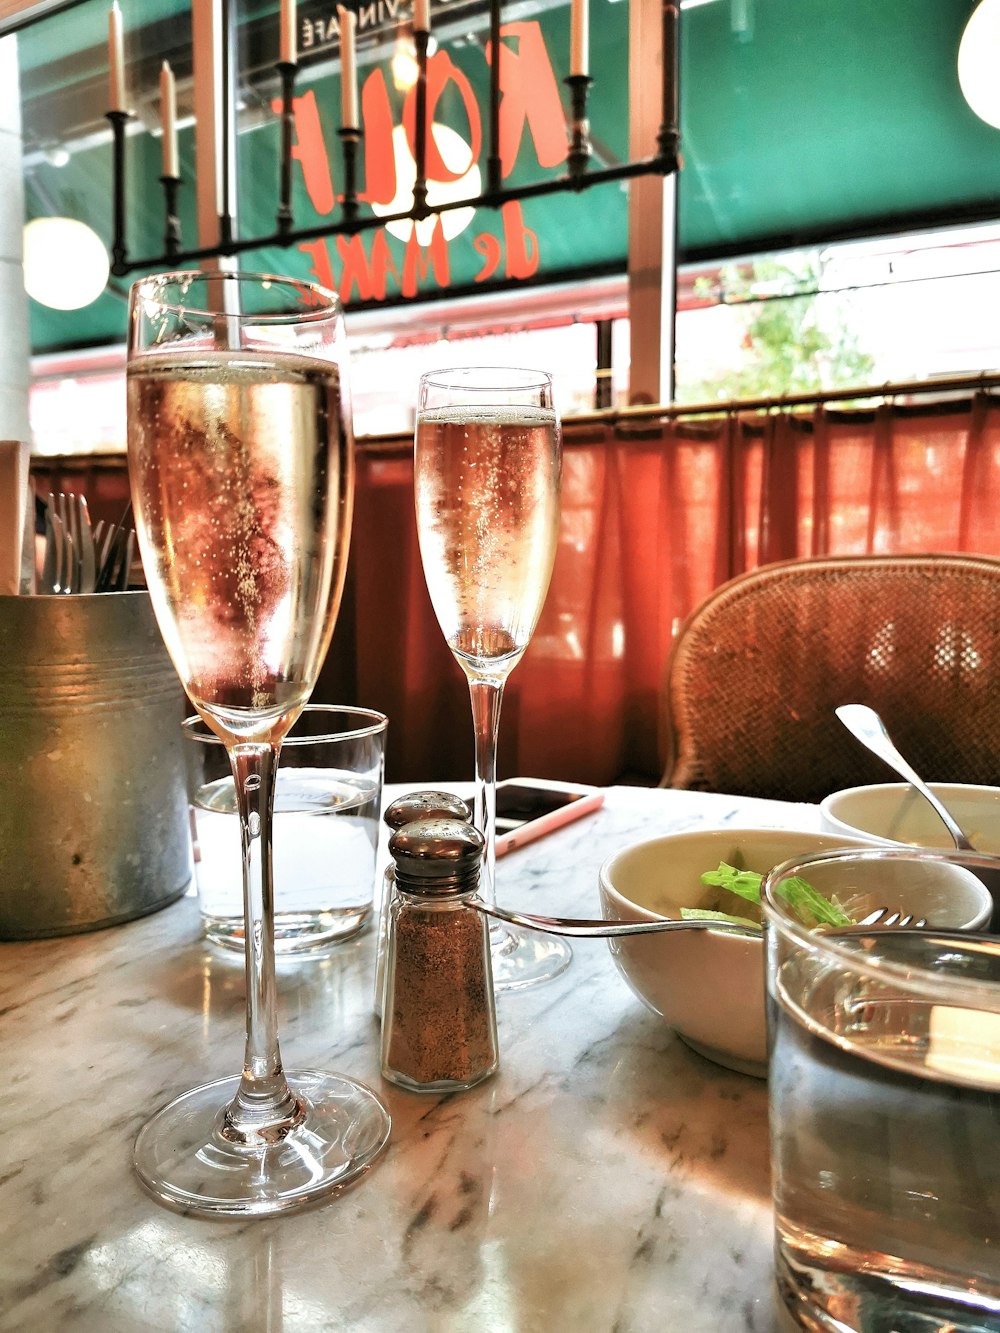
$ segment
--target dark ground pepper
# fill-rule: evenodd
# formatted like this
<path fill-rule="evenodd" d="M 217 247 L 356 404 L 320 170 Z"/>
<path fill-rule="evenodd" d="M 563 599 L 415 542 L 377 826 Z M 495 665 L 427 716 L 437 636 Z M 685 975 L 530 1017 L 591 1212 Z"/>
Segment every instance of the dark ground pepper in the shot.
<path fill-rule="evenodd" d="M 487 969 L 488 932 L 476 910 L 462 907 L 460 901 L 448 906 L 425 907 L 402 902 L 395 923 L 395 949 L 386 966 L 393 967 L 388 1063 L 391 1068 L 416 1083 L 426 1084 L 444 1081 L 469 1082 L 493 1069 L 497 1058 L 492 1010 L 492 978 Z"/>

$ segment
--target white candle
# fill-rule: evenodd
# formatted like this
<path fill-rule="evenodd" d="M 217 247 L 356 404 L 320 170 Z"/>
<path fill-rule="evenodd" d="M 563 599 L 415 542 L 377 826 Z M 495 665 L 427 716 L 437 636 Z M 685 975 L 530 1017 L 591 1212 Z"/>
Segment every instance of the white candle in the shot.
<path fill-rule="evenodd" d="M 358 129 L 360 122 L 359 118 L 355 36 L 357 19 L 355 14 L 339 4 L 337 8 L 340 36 L 341 68 L 341 100 L 342 112 L 341 119 L 342 127 L 346 129 Z"/>
<path fill-rule="evenodd" d="M 167 61 L 163 61 L 160 78 L 160 103 L 162 130 L 162 159 L 163 175 L 167 177 L 180 178 L 178 153 L 176 95 L 175 79 L 171 67 Z"/>
<path fill-rule="evenodd" d="M 297 62 L 297 0 L 281 0 L 280 15 L 280 62 L 293 64 Z"/>
<path fill-rule="evenodd" d="M 108 34 L 109 56 L 109 81 L 110 111 L 126 111 L 122 19 L 117 0 L 113 0 L 112 8 L 109 13 Z"/>
<path fill-rule="evenodd" d="M 587 76 L 589 72 L 589 23 L 588 0 L 572 0 L 571 9 L 570 58 L 570 74 Z"/>
<path fill-rule="evenodd" d="M 414 30 L 429 33 L 431 29 L 430 10 L 430 0 L 414 0 L 413 13 L 413 24 Z"/>

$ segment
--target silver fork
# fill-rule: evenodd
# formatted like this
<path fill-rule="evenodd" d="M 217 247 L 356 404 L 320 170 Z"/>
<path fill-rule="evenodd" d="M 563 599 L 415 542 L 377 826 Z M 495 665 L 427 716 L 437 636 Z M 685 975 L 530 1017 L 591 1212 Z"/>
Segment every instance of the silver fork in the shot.
<path fill-rule="evenodd" d="M 47 594 L 59 592 L 59 580 L 61 573 L 61 533 L 57 534 L 55 520 L 58 521 L 58 516 L 53 513 L 51 507 L 46 507 L 45 516 L 45 553 L 41 581 L 42 591 Z"/>
<path fill-rule="evenodd" d="M 70 498 L 71 502 L 75 500 L 75 531 L 80 570 L 80 592 L 91 593 L 95 591 L 96 573 L 96 550 L 93 530 L 91 524 L 87 499 L 82 495 Z"/>
<path fill-rule="evenodd" d="M 59 513 L 64 532 L 64 560 L 62 584 L 62 591 L 75 594 L 81 591 L 80 549 L 81 545 L 79 515 L 75 493 L 60 493 L 58 498 L 59 502 Z"/>
<path fill-rule="evenodd" d="M 78 593 L 90 593 L 95 591 L 96 571 L 96 555 L 94 537 L 89 514 L 89 509 L 85 496 L 72 493 L 61 493 L 59 497 L 60 514 L 72 540 L 74 563 L 70 591 Z"/>
<path fill-rule="evenodd" d="M 626 922 L 595 919 L 551 917 L 507 910 L 473 897 L 468 904 L 482 913 L 508 923 L 552 934 L 574 937 L 610 937 L 689 930 L 711 930 L 754 938 L 761 938 L 761 929 L 712 918 L 670 918 L 647 922 Z M 851 927 L 905 928 L 922 929 L 927 922 L 880 906 Z"/>
<path fill-rule="evenodd" d="M 58 497 L 49 493 L 46 530 L 47 546 L 44 579 L 46 591 L 59 594 L 77 593 L 81 591 L 81 575 L 80 552 L 82 540 L 76 498 L 73 494 L 60 493 Z"/>
<path fill-rule="evenodd" d="M 98 555 L 95 588 L 97 592 L 127 589 L 130 567 L 134 546 L 134 533 L 126 525 L 130 512 L 130 505 L 117 525 L 108 524 L 102 535 Z"/>
<path fill-rule="evenodd" d="M 46 517 L 46 555 L 43 580 L 46 593 L 67 594 L 73 592 L 76 565 L 71 531 L 55 502 L 55 496 L 50 496 L 49 510 Z"/>
<path fill-rule="evenodd" d="M 891 912 L 885 907 L 878 907 L 857 922 L 856 926 L 877 926 L 885 928 L 900 928 L 923 929 L 928 925 L 926 919 L 916 918 L 912 915 L 899 912 Z"/>

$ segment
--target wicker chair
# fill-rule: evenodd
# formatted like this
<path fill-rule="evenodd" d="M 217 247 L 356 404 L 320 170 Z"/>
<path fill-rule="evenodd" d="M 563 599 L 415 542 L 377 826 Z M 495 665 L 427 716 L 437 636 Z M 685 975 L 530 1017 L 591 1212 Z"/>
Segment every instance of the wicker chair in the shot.
<path fill-rule="evenodd" d="M 844 786 L 899 780 L 846 731 L 833 712 L 838 703 L 864 702 L 878 710 L 901 751 L 927 780 L 1000 784 L 1000 560 L 960 555 L 852 556 L 788 561 L 761 567 L 721 585 L 685 622 L 670 656 L 665 681 L 664 745 L 669 757 L 661 785 L 813 802 Z"/>

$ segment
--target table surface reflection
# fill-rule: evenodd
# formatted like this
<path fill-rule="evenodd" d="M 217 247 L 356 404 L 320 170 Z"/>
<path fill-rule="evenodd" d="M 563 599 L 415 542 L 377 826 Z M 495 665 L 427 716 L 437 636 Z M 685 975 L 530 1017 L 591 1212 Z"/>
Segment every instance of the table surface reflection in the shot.
<path fill-rule="evenodd" d="M 243 1050 L 244 992 L 242 963 L 204 943 L 193 896 L 142 921 L 89 935 L 0 946 L 0 1037 L 6 1081 L 2 1111 L 0 1329 L 274 1331 L 334 1329 L 530 1333 L 535 1330 L 714 1333 L 786 1328 L 773 1296 L 765 1084 L 714 1066 L 691 1052 L 628 992 L 603 941 L 573 941 L 573 965 L 555 982 L 498 999 L 502 1071 L 470 1093 L 445 1099 L 404 1093 L 380 1080 L 372 1004 L 373 932 L 322 959 L 279 965 L 280 1032 L 285 1065 L 344 1071 L 378 1088 L 394 1118 L 390 1148 L 364 1179 L 340 1197 L 284 1219 L 207 1222 L 170 1213 L 146 1197 L 130 1171 L 130 1149 L 139 1126 L 159 1106 L 190 1085 L 238 1072 Z M 598 915 L 597 869 L 610 852 L 641 838 L 702 823 L 816 828 L 815 807 L 684 792 L 613 787 L 604 809 L 498 862 L 498 895 L 504 904 L 544 913 Z"/>

